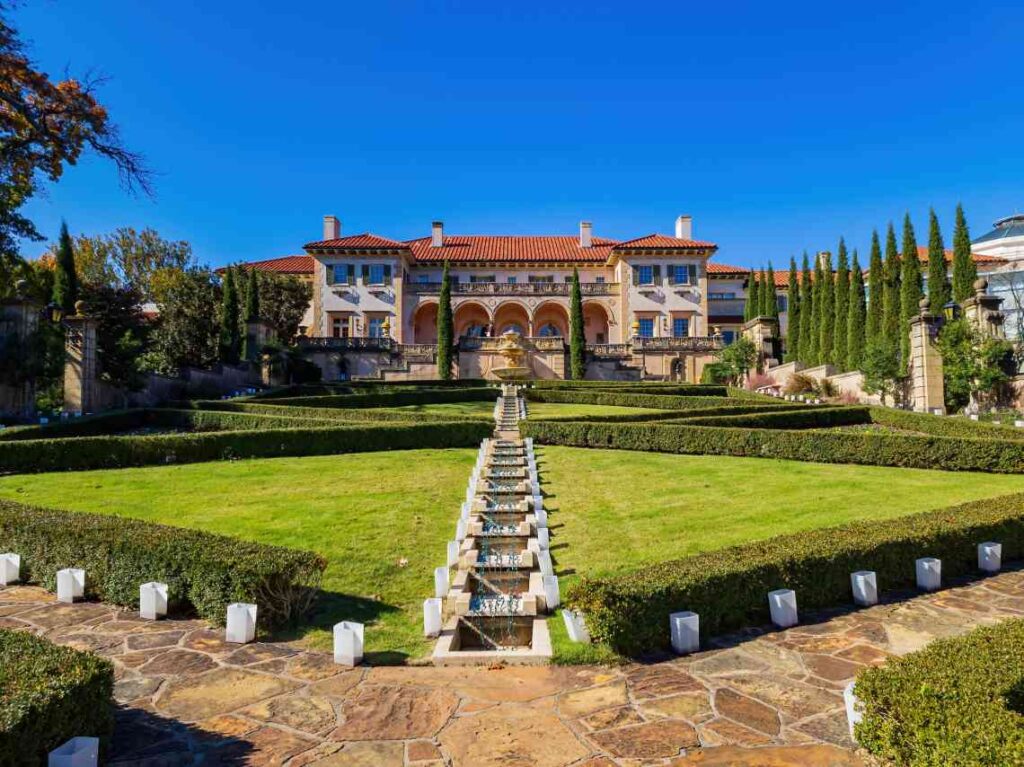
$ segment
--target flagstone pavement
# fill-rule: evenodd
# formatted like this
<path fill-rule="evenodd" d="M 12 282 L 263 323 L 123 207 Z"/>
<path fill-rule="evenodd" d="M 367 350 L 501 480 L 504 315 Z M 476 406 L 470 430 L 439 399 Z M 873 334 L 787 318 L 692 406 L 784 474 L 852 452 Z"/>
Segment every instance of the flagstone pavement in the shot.
<path fill-rule="evenodd" d="M 41 588 L 22 586 L 0 588 L 0 627 L 33 631 L 54 641 L 109 657 L 116 667 L 117 726 L 108 763 L 120 767 L 175 767 L 179 765 L 273 765 L 333 767 L 569 767 L 596 767 L 653 765 L 850 767 L 864 764 L 849 739 L 840 690 L 861 668 L 920 648 L 933 638 L 960 634 L 974 627 L 1024 613 L 1024 573 L 1018 569 L 928 595 L 907 595 L 868 609 L 802 616 L 805 623 L 786 631 L 754 630 L 716 640 L 712 648 L 691 656 L 612 667 L 443 668 L 419 666 L 346 669 L 334 664 L 330 656 L 279 643 L 224 644 L 221 632 L 195 620 L 141 621 L 136 614 L 98 603 L 61 604 Z"/>

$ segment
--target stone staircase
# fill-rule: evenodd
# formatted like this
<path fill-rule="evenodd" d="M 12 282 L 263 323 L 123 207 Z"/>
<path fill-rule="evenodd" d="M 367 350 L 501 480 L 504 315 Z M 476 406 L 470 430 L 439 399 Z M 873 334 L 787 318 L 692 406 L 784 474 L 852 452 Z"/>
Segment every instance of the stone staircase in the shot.
<path fill-rule="evenodd" d="M 440 587 L 439 577 L 456 570 L 443 595 L 443 626 L 432 658 L 436 665 L 490 664 L 499 661 L 518 664 L 545 663 L 551 658 L 550 636 L 543 614 L 554 610 L 559 604 L 558 582 L 553 570 L 549 547 L 549 535 L 532 442 L 519 436 L 518 420 L 525 415 L 525 406 L 517 386 L 505 385 L 495 407 L 496 435 L 482 442 L 457 525 L 456 540 L 448 545 L 457 555 L 449 558 L 448 573 L 439 568 L 435 575 L 435 586 Z"/>

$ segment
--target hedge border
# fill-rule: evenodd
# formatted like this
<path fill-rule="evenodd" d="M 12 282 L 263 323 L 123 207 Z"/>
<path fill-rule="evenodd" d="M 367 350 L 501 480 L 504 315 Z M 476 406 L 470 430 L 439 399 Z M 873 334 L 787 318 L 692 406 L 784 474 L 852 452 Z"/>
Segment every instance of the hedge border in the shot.
<path fill-rule="evenodd" d="M 638 394 L 609 391 L 575 390 L 527 389 L 524 397 L 529 401 L 576 404 L 607 405 L 625 407 L 636 407 L 669 410 L 683 410 L 699 408 L 718 407 L 738 404 L 736 398 L 724 396 Z M 803 405 L 789 404 L 772 399 L 764 402 L 764 406 L 773 406 L 778 408 L 793 407 L 807 407 Z M 744 406 L 755 406 L 752 401 L 743 401 Z"/>
<path fill-rule="evenodd" d="M 965 418 L 953 416 L 940 416 L 880 407 L 871 407 L 870 411 L 872 422 L 881 425 L 914 431 L 937 436 L 999 439 L 1017 441 L 1024 441 L 1024 429 L 992 424 L 981 421 L 976 422 Z"/>
<path fill-rule="evenodd" d="M 494 423 L 490 416 L 471 416 L 454 413 L 436 413 L 413 411 L 382 407 L 361 409 L 353 408 L 324 408 L 305 406 L 271 404 L 267 403 L 210 400 L 187 403 L 188 407 L 200 410 L 252 413 L 286 417 L 305 417 L 332 423 L 345 422 L 355 423 L 360 422 L 450 422 L 457 421 Z"/>
<path fill-rule="evenodd" d="M 287 406 L 304 406 L 324 408 L 364 408 L 468 402 L 491 400 L 497 401 L 498 392 L 493 388 L 482 388 L 418 389 L 407 391 L 391 391 L 342 395 L 333 395 L 279 398 L 274 400 L 275 404 Z"/>

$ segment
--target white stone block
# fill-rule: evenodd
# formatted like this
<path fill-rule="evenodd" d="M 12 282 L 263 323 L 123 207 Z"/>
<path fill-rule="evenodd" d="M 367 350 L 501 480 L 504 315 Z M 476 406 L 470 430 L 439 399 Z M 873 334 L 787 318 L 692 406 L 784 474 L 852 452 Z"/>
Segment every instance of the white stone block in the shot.
<path fill-rule="evenodd" d="M 542 509 L 536 509 L 535 511 L 536 525 L 538 529 L 545 528 L 548 526 L 548 522 L 547 513 Z"/>
<path fill-rule="evenodd" d="M 539 483 L 536 479 L 531 479 L 531 485 L 530 492 L 534 495 L 540 495 L 541 491 Z"/>
<path fill-rule="evenodd" d="M 1001 544 L 997 542 L 986 542 L 978 545 L 977 549 L 978 563 L 979 569 L 985 572 L 993 573 L 998 572 L 1001 568 Z"/>
<path fill-rule="evenodd" d="M 424 636 L 435 637 L 440 634 L 442 626 L 442 608 L 443 600 L 439 598 L 429 598 L 424 600 L 423 607 Z"/>
<path fill-rule="evenodd" d="M 225 638 L 225 642 L 242 644 L 252 642 L 255 638 L 257 611 L 257 605 L 249 603 L 233 603 L 228 605 L 227 612 L 227 620 Z"/>
<path fill-rule="evenodd" d="M 560 604 L 560 596 L 559 585 L 557 575 L 543 575 L 543 589 L 548 612 L 554 611 Z"/>
<path fill-rule="evenodd" d="M 580 643 L 590 643 L 591 639 L 589 632 L 586 626 L 584 616 L 578 612 L 563 609 L 561 612 L 563 619 L 570 641 Z"/>
<path fill-rule="evenodd" d="M 528 437 L 523 440 L 525 445 L 528 450 L 532 451 L 534 445 L 533 438 Z"/>
<path fill-rule="evenodd" d="M 363 658 L 364 638 L 364 625 L 353 621 L 343 621 L 334 625 L 333 632 L 334 663 L 349 666 L 355 666 L 360 664 Z"/>
<path fill-rule="evenodd" d="M 533 552 L 538 555 L 541 550 L 541 546 L 537 538 L 532 538 L 527 541 L 527 550 Z"/>
<path fill-rule="evenodd" d="M 1018 428 L 1024 428 L 1024 420 L 1019 420 L 1019 419 L 1014 421 L 1014 426 Z"/>
<path fill-rule="evenodd" d="M 798 624 L 798 618 L 797 601 L 795 591 L 788 589 L 782 589 L 769 592 L 768 599 L 772 623 L 780 628 L 787 628 Z"/>
<path fill-rule="evenodd" d="M 689 611 L 671 613 L 669 617 L 671 644 L 676 653 L 681 655 L 695 652 L 699 650 L 699 614 Z"/>
<path fill-rule="evenodd" d="M 546 550 L 540 552 L 537 558 L 540 571 L 541 571 L 542 575 L 549 576 L 554 574 L 553 569 L 553 564 L 551 558 L 550 552 Z"/>
<path fill-rule="evenodd" d="M 98 763 L 99 745 L 99 738 L 79 736 L 72 738 L 48 754 L 48 767 L 96 767 Z"/>
<path fill-rule="evenodd" d="M 916 560 L 916 575 L 917 587 L 924 591 L 934 591 L 940 588 L 941 584 L 941 561 L 936 558 L 920 558 Z"/>
<path fill-rule="evenodd" d="M 456 565 L 458 563 L 459 555 L 459 540 L 447 542 L 446 554 L 447 556 L 447 564 L 449 568 Z"/>
<path fill-rule="evenodd" d="M 460 510 L 460 519 L 463 521 L 468 521 L 471 511 L 471 504 L 467 502 L 462 502 Z"/>
<path fill-rule="evenodd" d="M 970 414 L 969 416 L 970 420 L 974 421 L 978 421 L 979 419 L 979 415 L 977 414 Z"/>
<path fill-rule="evenodd" d="M 448 567 L 437 567 L 434 571 L 434 583 L 435 597 L 442 598 L 447 595 L 449 588 L 449 571 Z"/>
<path fill-rule="evenodd" d="M 456 540 L 460 543 L 467 537 L 468 525 L 467 520 L 461 519 L 457 521 L 456 536 Z"/>
<path fill-rule="evenodd" d="M 869 606 L 877 604 L 878 600 L 877 591 L 877 577 L 875 571 L 858 571 L 851 574 L 851 587 L 855 604 L 862 606 Z"/>
<path fill-rule="evenodd" d="M 0 555 L 0 585 L 8 585 L 20 581 L 20 555 L 15 553 L 5 553 Z"/>
<path fill-rule="evenodd" d="M 168 587 L 165 583 L 149 582 L 140 585 L 140 617 L 147 620 L 156 620 L 167 615 L 168 607 Z"/>
<path fill-rule="evenodd" d="M 850 736 L 855 740 L 854 735 L 854 729 L 856 724 L 862 721 L 863 717 L 863 705 L 855 693 L 855 682 L 850 682 L 844 689 L 843 695 Z"/>
<path fill-rule="evenodd" d="M 57 576 L 57 597 L 59 602 L 71 603 L 79 599 L 83 598 L 85 586 L 85 571 L 77 568 L 69 568 L 58 571 Z"/>
<path fill-rule="evenodd" d="M 537 540 L 541 549 L 550 549 L 550 537 L 548 528 L 540 528 L 537 532 Z"/>
<path fill-rule="evenodd" d="M 532 496 L 532 502 L 534 510 L 539 512 L 544 510 L 543 496 L 536 494 Z"/>

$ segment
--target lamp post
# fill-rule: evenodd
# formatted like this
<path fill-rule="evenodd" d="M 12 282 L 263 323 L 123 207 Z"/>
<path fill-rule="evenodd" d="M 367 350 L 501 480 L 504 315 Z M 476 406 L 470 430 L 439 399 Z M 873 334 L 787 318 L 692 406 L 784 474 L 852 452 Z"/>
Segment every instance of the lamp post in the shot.
<path fill-rule="evenodd" d="M 943 313 L 946 321 L 951 322 L 957 320 L 961 315 L 961 308 L 959 303 L 951 300 L 943 306 Z"/>

